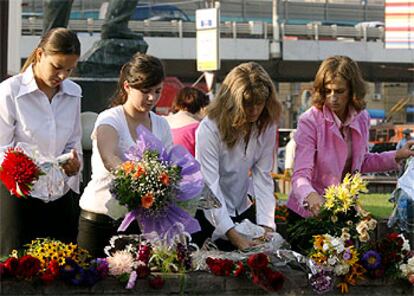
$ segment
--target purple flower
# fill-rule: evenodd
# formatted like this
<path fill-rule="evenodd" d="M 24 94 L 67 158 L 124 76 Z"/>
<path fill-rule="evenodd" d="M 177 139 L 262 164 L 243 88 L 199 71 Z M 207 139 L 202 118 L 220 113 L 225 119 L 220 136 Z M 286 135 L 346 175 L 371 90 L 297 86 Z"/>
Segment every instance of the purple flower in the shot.
<path fill-rule="evenodd" d="M 331 291 L 333 287 L 334 283 L 334 277 L 332 273 L 333 272 L 325 271 L 321 271 L 311 276 L 309 280 L 312 288 L 317 294 L 322 294 Z"/>
<path fill-rule="evenodd" d="M 365 253 L 364 254 L 361 259 L 362 265 L 368 270 L 374 270 L 378 268 L 380 266 L 381 262 L 381 258 L 380 254 L 373 250 L 370 250 Z"/>
<path fill-rule="evenodd" d="M 132 271 L 129 278 L 126 288 L 127 289 L 133 289 L 135 286 L 137 278 L 137 274 L 136 271 Z"/>
<path fill-rule="evenodd" d="M 348 249 L 347 248 L 343 255 L 343 259 L 346 260 L 347 260 L 351 259 L 351 255 L 352 257 L 350 250 Z"/>

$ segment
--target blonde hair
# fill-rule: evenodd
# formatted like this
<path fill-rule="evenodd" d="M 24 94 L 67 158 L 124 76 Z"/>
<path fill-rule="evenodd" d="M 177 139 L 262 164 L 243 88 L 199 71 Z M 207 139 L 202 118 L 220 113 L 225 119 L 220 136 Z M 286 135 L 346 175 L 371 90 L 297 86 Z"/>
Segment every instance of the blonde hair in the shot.
<path fill-rule="evenodd" d="M 75 55 L 80 56 L 81 49 L 79 40 L 76 34 L 72 31 L 65 28 L 54 28 L 46 33 L 41 39 L 40 43 L 38 45 L 32 52 L 25 62 L 21 70 L 21 73 L 25 71 L 31 64 L 37 64 L 37 51 L 41 48 L 46 55 L 62 54 L 67 55 Z"/>
<path fill-rule="evenodd" d="M 253 105 L 265 102 L 265 106 L 256 123 L 260 135 L 270 125 L 277 123 L 281 113 L 282 108 L 280 103 L 277 99 L 274 85 L 268 73 L 259 64 L 252 62 L 241 64 L 231 70 L 223 82 L 215 98 L 207 108 L 208 117 L 217 123 L 220 135 L 225 144 L 230 148 L 234 146 L 238 140 L 249 134 L 251 124 L 247 119 L 245 108 L 245 104 Z"/>
<path fill-rule="evenodd" d="M 124 104 L 128 97 L 128 95 L 124 88 L 124 82 L 127 81 L 132 88 L 140 90 L 148 89 L 161 83 L 165 78 L 165 73 L 164 68 L 160 60 L 153 56 L 142 53 L 136 53 L 130 60 L 130 61 L 123 65 L 120 71 L 120 77 L 119 77 L 117 90 L 111 104 L 112 107 Z"/>
<path fill-rule="evenodd" d="M 322 109 L 326 99 L 326 90 L 325 86 L 333 81 L 334 79 L 339 77 L 347 81 L 350 93 L 351 103 L 356 111 L 362 111 L 366 106 L 366 102 L 364 98 L 366 94 L 366 84 L 362 77 L 360 69 L 355 61 L 346 56 L 333 56 L 324 60 L 320 66 L 315 77 L 313 88 L 312 104 L 319 109 Z"/>

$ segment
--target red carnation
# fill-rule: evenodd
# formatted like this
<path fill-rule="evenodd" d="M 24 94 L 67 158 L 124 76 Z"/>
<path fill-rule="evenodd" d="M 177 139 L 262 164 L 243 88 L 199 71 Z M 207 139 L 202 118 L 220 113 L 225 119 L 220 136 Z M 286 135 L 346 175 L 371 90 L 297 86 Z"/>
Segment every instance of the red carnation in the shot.
<path fill-rule="evenodd" d="M 31 256 L 29 255 L 25 255 L 19 259 L 19 262 L 16 275 L 22 278 L 29 279 L 36 275 L 39 272 L 41 263 L 39 259 Z"/>
<path fill-rule="evenodd" d="M 12 276 L 14 276 L 16 275 L 19 263 L 18 259 L 14 257 L 10 257 L 4 262 L 5 274 Z"/>
<path fill-rule="evenodd" d="M 53 281 L 58 278 L 59 274 L 59 265 L 57 261 L 55 260 L 51 260 L 49 263 L 47 268 L 45 272 L 40 275 L 40 278 L 43 282 L 48 283 L 52 282 Z"/>
<path fill-rule="evenodd" d="M 264 254 L 262 253 L 258 253 L 260 254 L 255 254 L 250 256 L 247 260 L 247 264 L 251 269 L 255 270 L 259 270 L 264 268 L 268 265 L 269 261 L 268 257 Z"/>
<path fill-rule="evenodd" d="M 28 196 L 35 181 L 37 181 L 42 172 L 38 166 L 34 162 L 31 158 L 24 154 L 22 150 L 18 148 L 10 148 L 6 151 L 5 156 L 0 168 L 0 179 L 4 184 L 6 188 L 10 191 L 10 193 L 19 198 Z"/>
<path fill-rule="evenodd" d="M 242 262 L 240 261 L 236 263 L 236 266 L 234 271 L 234 275 L 235 277 L 239 277 L 245 274 L 246 270 Z"/>
<path fill-rule="evenodd" d="M 157 275 L 158 276 L 153 276 L 153 277 L 149 279 L 149 284 L 151 288 L 156 289 L 162 289 L 165 283 L 164 279 L 161 276 Z"/>

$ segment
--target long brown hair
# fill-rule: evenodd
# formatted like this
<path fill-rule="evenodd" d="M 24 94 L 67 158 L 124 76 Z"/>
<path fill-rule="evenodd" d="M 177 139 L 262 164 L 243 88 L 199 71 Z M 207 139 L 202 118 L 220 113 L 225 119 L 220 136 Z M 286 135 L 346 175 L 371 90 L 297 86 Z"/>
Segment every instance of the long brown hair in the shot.
<path fill-rule="evenodd" d="M 126 80 L 131 87 L 140 90 L 145 90 L 160 84 L 165 78 L 165 73 L 164 68 L 160 60 L 153 56 L 142 53 L 136 53 L 130 60 L 129 62 L 123 65 L 120 71 L 120 77 L 119 77 L 117 90 L 111 104 L 112 107 L 124 104 L 126 102 L 128 95 L 124 88 L 124 83 Z"/>
<path fill-rule="evenodd" d="M 231 70 L 223 82 L 215 98 L 207 108 L 207 113 L 210 119 L 214 120 L 217 124 L 222 139 L 230 149 L 234 146 L 238 140 L 247 135 L 250 130 L 251 124 L 248 122 L 244 106 L 254 104 L 265 102 L 265 106 L 256 124 L 260 134 L 270 125 L 277 123 L 281 113 L 282 108 L 280 103 L 277 99 L 274 85 L 268 73 L 259 64 L 252 62 L 241 64 Z"/>
<path fill-rule="evenodd" d="M 41 48 L 46 55 L 62 54 L 67 55 L 75 55 L 80 56 L 81 48 L 79 40 L 76 34 L 72 31 L 65 28 L 54 28 L 46 33 L 41 39 L 40 43 L 38 45 L 32 52 L 25 62 L 21 70 L 21 73 L 25 71 L 31 64 L 37 64 L 37 51 Z"/>
<path fill-rule="evenodd" d="M 360 69 L 356 62 L 346 56 L 333 56 L 324 60 L 320 66 L 315 77 L 313 88 L 312 104 L 319 109 L 322 109 L 326 99 L 326 90 L 325 86 L 331 82 L 336 78 L 339 77 L 347 81 L 350 93 L 350 102 L 357 112 L 363 110 L 366 106 L 365 96 L 367 87 L 365 82 L 362 77 Z"/>

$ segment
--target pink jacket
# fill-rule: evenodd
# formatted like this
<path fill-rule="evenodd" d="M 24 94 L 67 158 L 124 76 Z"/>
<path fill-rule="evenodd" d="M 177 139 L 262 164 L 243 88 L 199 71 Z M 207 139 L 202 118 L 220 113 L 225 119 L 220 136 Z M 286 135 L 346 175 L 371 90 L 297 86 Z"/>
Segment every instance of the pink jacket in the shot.
<path fill-rule="evenodd" d="M 312 192 L 316 192 L 322 196 L 326 187 L 331 185 L 340 183 L 347 156 L 347 143 L 343 138 L 331 112 L 329 108 L 324 107 L 322 111 L 314 107 L 308 110 L 300 117 L 295 138 L 297 144 L 295 156 L 294 172 L 292 178 L 292 190 L 289 196 L 287 207 L 303 217 L 307 217 L 312 214 L 303 207 L 304 199 Z M 360 111 L 352 120 L 349 126 L 351 131 L 352 143 L 352 172 L 359 171 L 362 173 L 386 171 L 397 169 L 398 165 L 395 160 L 395 151 L 379 153 L 368 153 L 369 127 L 369 114 L 365 111 Z"/>

